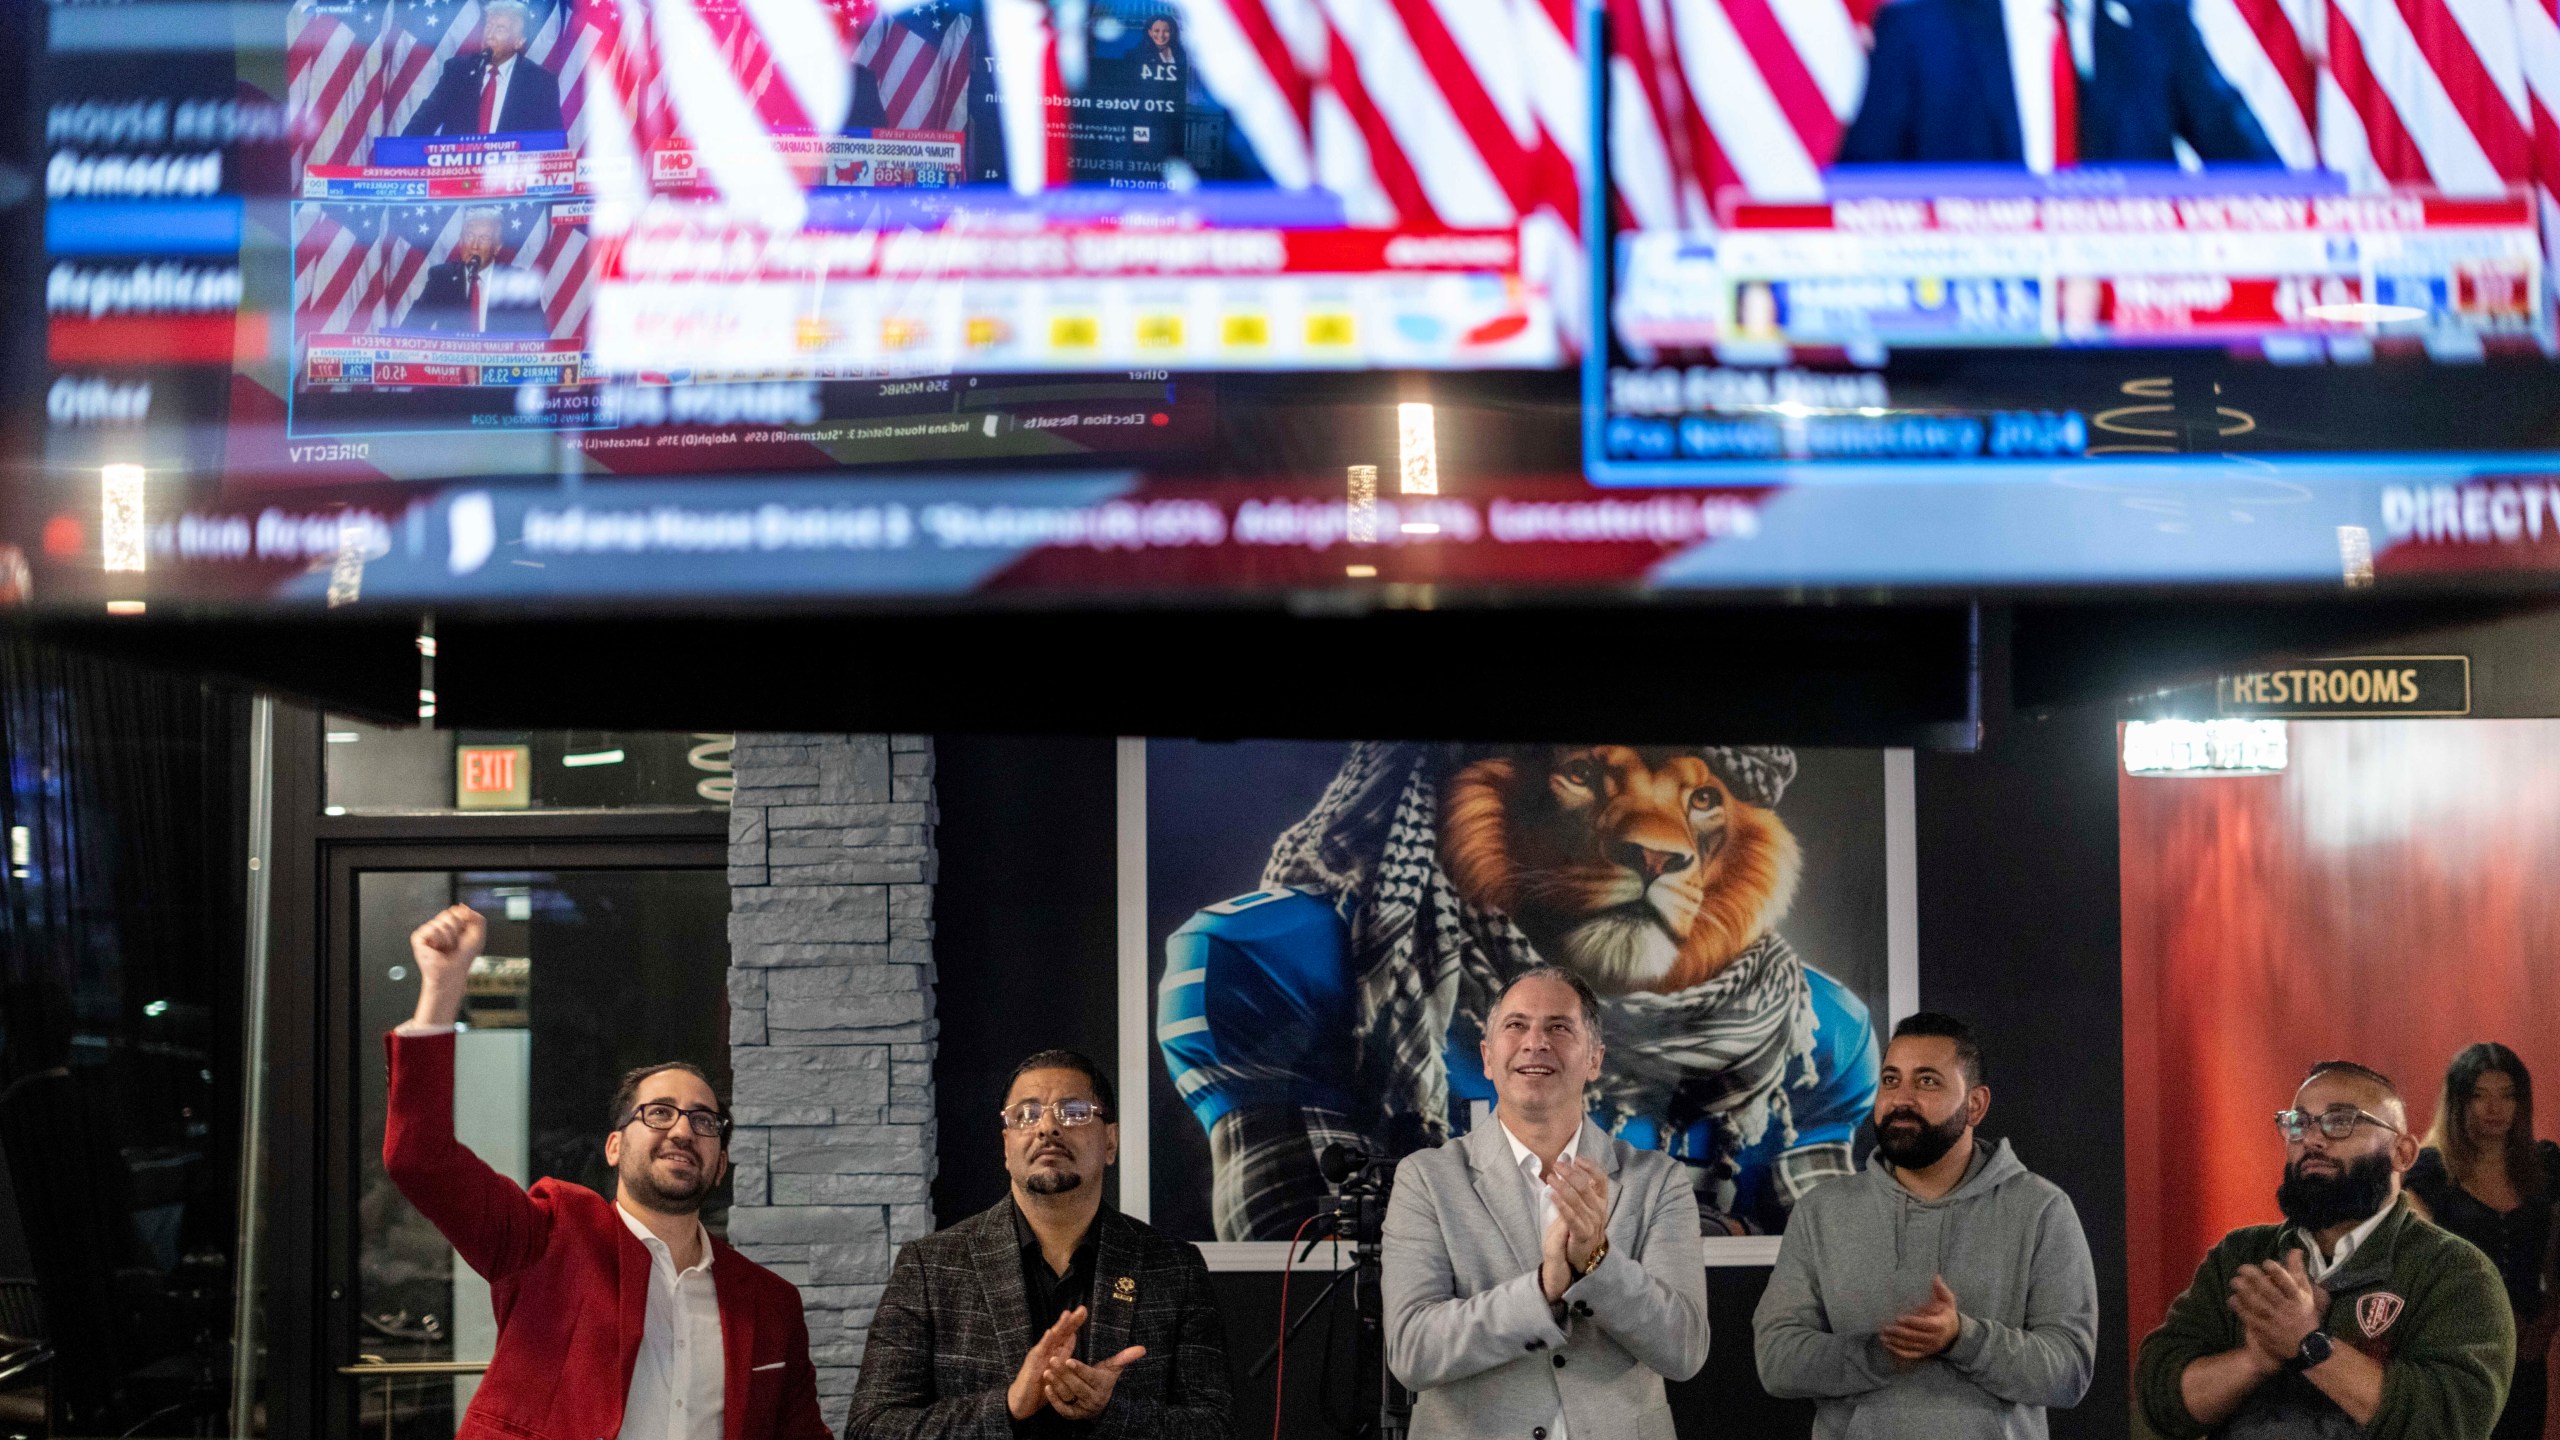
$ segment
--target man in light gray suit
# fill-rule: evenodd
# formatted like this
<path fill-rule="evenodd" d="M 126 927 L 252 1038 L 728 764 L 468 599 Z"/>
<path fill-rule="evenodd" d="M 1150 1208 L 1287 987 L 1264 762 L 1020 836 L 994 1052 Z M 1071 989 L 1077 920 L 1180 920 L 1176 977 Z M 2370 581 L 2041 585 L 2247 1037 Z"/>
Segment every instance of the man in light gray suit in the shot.
<path fill-rule="evenodd" d="M 1585 1119 L 1585 1091 L 1600 1075 L 1603 1050 L 1598 999 L 1582 976 L 1560 967 L 1538 967 L 1516 977 L 1494 1005 L 1481 1046 L 1482 1063 L 1498 1094 L 1496 1111 L 1459 1140 L 1401 1161 L 1384 1229 L 1383 1268 L 1387 1363 L 1414 1396 L 1413 1440 L 1490 1436 L 1527 1440 L 1674 1440 L 1662 1378 L 1688 1379 L 1703 1366 L 1709 1341 L 1699 1216 L 1688 1176 L 1670 1157 L 1611 1138 Z"/>

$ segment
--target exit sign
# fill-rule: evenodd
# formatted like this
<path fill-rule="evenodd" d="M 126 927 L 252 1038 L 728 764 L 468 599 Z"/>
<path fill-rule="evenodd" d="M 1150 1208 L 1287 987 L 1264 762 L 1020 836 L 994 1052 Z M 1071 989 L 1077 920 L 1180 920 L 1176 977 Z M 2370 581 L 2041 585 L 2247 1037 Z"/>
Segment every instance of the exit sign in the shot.
<path fill-rule="evenodd" d="M 463 746 L 457 748 L 457 807 L 461 809 L 524 809 L 530 805 L 530 747 L 525 745 L 485 746 Z"/>

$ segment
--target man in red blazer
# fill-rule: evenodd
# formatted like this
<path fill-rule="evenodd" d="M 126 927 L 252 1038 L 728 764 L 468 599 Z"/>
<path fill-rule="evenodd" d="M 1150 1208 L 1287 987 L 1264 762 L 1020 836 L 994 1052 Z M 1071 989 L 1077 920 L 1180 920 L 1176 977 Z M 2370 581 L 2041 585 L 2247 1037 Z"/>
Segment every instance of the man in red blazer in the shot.
<path fill-rule="evenodd" d="M 796 1287 L 708 1235 L 696 1213 L 726 1169 L 729 1121 L 700 1072 L 680 1062 L 641 1068 L 622 1080 L 604 1153 L 618 1175 L 618 1201 L 607 1201 L 583 1186 L 547 1178 L 522 1191 L 457 1142 L 453 1127 L 454 1030 L 470 965 L 485 944 L 485 921 L 458 904 L 419 926 L 410 939 L 423 982 L 416 1015 L 386 1037 L 391 1074 L 384 1164 L 399 1189 L 490 1285 L 499 1332 L 494 1356 L 456 1436 L 467 1440 L 832 1440 L 820 1414 L 803 1310 Z"/>

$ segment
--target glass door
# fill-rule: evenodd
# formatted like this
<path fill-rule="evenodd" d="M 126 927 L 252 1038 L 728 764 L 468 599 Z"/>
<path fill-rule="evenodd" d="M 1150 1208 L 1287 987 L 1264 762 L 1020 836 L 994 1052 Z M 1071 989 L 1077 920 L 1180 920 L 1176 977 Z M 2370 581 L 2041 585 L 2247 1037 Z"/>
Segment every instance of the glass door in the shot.
<path fill-rule="evenodd" d="M 489 919 L 487 951 L 472 967 L 457 1054 L 454 1103 L 458 1138 L 500 1173 L 525 1186 L 547 1178 L 613 1194 L 602 1152 L 612 1091 L 626 1069 L 673 1058 L 694 1062 L 728 1095 L 727 934 L 729 894 L 724 871 L 705 868 L 476 868 L 465 851 L 446 869 L 352 869 L 352 924 L 338 931 L 353 1002 L 347 1149 L 354 1325 L 336 1365 L 355 1387 L 356 1434 L 386 1440 L 449 1440 L 493 1351 L 496 1333 L 487 1282 L 460 1262 L 440 1233 L 391 1185 L 381 1161 L 388 1088 L 380 1036 L 414 1012 L 420 984 L 406 938 L 415 925 L 451 903 L 468 903 Z M 713 1234 L 725 1232 L 726 1182 L 703 1212 Z"/>

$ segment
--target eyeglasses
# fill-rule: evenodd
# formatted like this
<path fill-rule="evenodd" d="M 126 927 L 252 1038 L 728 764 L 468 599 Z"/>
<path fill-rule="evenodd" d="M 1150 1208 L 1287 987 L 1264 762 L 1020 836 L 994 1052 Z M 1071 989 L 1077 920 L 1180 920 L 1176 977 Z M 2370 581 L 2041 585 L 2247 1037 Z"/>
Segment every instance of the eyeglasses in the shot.
<path fill-rule="evenodd" d="M 2394 1134 L 2404 1133 L 2400 1128 L 2360 1108 L 2349 1105 L 2337 1105 L 2317 1113 L 2299 1109 L 2290 1109 L 2276 1113 L 2274 1121 L 2288 1142 L 2299 1142 L 2308 1130 L 2316 1126 L 2329 1140 L 2344 1140 L 2350 1138 L 2359 1124 L 2369 1124 Z"/>
<path fill-rule="evenodd" d="M 652 1130 L 664 1132 L 672 1130 L 679 1115 L 690 1121 L 693 1133 L 698 1136 L 716 1136 L 724 1145 L 735 1123 L 728 1117 L 710 1109 L 685 1109 L 668 1102 L 650 1102 L 637 1107 L 621 1122 L 625 1127 L 635 1118 Z"/>
<path fill-rule="evenodd" d="M 1078 1128 L 1108 1117 L 1104 1107 L 1092 1100 L 1073 1098 L 1052 1102 L 1024 1100 L 999 1112 L 1005 1129 L 1026 1130 L 1037 1126 L 1044 1114 L 1054 1114 L 1059 1125 L 1066 1128 Z"/>

